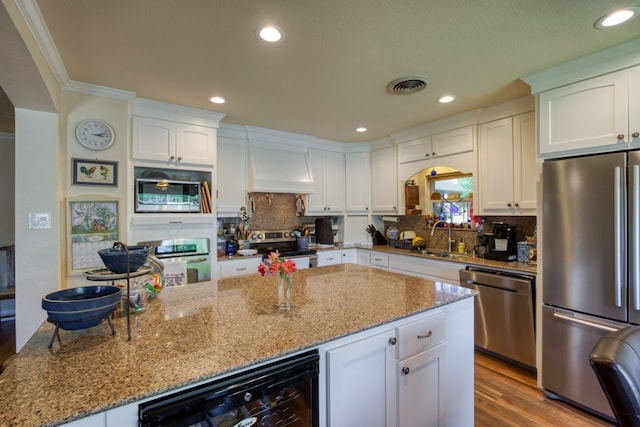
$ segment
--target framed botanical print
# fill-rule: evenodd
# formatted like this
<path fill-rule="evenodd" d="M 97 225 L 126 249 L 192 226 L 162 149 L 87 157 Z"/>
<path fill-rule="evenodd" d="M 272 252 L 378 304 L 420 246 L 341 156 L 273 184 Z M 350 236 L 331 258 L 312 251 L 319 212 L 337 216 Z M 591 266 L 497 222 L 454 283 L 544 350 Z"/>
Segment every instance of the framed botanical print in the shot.
<path fill-rule="evenodd" d="M 109 199 L 87 196 L 87 197 L 67 199 L 67 207 L 68 243 L 67 254 L 70 273 L 85 271 L 105 267 L 98 253 L 99 250 L 112 247 L 119 239 L 119 204 L 117 199 Z"/>

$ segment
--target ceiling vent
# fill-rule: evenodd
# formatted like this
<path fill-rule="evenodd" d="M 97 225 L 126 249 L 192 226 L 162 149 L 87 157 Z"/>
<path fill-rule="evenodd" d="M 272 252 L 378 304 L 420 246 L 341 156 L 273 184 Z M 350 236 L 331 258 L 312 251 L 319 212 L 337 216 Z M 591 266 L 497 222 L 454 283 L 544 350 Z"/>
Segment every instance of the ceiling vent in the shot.
<path fill-rule="evenodd" d="M 423 90 L 431 83 L 430 79 L 426 77 L 416 76 L 411 76 L 409 77 L 404 77 L 396 79 L 392 81 L 387 85 L 387 89 L 390 93 L 394 94 L 403 95 L 412 94 Z"/>

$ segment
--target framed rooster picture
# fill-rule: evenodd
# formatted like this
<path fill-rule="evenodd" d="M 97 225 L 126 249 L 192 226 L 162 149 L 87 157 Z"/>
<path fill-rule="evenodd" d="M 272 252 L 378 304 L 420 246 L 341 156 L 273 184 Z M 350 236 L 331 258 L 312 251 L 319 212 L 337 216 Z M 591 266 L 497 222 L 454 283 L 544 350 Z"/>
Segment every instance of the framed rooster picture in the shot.
<path fill-rule="evenodd" d="M 71 160 L 73 164 L 72 185 L 88 185 L 111 186 L 117 187 L 117 182 L 118 162 L 112 161 L 106 161 L 86 159 L 74 159 Z"/>

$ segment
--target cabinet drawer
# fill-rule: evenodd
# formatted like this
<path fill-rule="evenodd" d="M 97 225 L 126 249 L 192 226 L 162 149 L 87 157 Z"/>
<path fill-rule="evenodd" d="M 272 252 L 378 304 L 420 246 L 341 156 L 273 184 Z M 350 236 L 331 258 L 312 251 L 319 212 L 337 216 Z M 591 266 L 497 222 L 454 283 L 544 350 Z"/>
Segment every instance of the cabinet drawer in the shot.
<path fill-rule="evenodd" d="M 237 260 L 223 261 L 218 263 L 220 268 L 220 277 L 223 278 L 252 274 L 253 273 L 258 273 L 257 268 L 261 261 L 261 257 L 253 257 L 247 260 L 243 260 L 235 261 Z"/>
<path fill-rule="evenodd" d="M 371 266 L 381 267 L 388 268 L 389 262 L 389 258 L 387 254 L 375 253 L 371 253 L 370 258 L 370 262 Z"/>
<path fill-rule="evenodd" d="M 433 314 L 428 317 L 397 328 L 397 334 L 399 342 L 398 351 L 398 359 L 401 360 L 405 358 L 418 353 L 445 340 L 445 317 L 442 312 Z"/>

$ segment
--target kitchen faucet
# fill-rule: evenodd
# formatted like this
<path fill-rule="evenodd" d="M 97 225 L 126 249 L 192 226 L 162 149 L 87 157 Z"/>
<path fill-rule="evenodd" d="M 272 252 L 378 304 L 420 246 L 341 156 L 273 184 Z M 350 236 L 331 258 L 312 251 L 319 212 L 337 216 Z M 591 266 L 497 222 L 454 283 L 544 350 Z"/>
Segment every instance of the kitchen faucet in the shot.
<path fill-rule="evenodd" d="M 449 224 L 448 229 L 448 252 L 450 253 L 452 252 L 451 243 L 452 243 L 451 236 L 451 224 Z M 447 222 L 443 220 L 439 220 L 434 223 L 434 224 L 431 231 L 430 236 L 434 236 L 435 229 L 438 224 L 441 223 L 445 223 Z"/>

